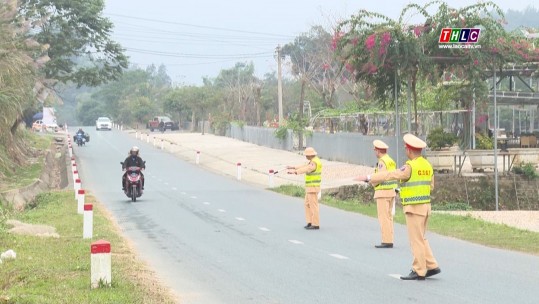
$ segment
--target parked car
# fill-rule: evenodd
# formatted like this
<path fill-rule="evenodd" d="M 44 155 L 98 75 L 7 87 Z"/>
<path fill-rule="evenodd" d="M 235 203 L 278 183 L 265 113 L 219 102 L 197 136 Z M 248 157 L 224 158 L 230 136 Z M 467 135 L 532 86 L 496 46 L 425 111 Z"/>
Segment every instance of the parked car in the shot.
<path fill-rule="evenodd" d="M 96 130 L 112 130 L 112 124 L 111 120 L 107 117 L 99 117 L 96 121 Z"/>
<path fill-rule="evenodd" d="M 159 130 L 159 125 L 162 120 L 164 124 L 164 129 L 175 130 L 179 130 L 179 123 L 177 122 L 172 121 L 169 117 L 165 116 L 155 116 L 153 119 L 148 122 L 147 127 L 150 131 Z"/>
<path fill-rule="evenodd" d="M 50 124 L 46 124 L 42 121 L 44 120 L 36 120 L 32 125 L 32 130 L 36 132 L 48 131 L 51 132 L 57 132 L 58 130 L 58 125 L 54 123 Z"/>

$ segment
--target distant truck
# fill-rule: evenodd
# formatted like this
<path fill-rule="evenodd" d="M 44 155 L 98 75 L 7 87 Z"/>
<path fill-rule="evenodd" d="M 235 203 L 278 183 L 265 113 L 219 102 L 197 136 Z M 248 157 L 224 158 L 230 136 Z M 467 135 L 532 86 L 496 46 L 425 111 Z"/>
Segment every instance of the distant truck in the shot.
<path fill-rule="evenodd" d="M 159 130 L 159 125 L 161 121 L 163 121 L 165 130 L 168 129 L 172 131 L 175 130 L 179 130 L 179 123 L 172 121 L 169 117 L 165 116 L 155 116 L 154 118 L 150 120 L 147 124 L 147 129 L 150 129 L 150 131 Z"/>

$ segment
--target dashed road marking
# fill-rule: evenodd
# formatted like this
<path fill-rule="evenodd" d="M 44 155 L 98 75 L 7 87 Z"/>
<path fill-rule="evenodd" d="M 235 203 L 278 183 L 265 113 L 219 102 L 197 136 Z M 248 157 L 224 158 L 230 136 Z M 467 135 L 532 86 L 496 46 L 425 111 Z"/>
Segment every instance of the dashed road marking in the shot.
<path fill-rule="evenodd" d="M 270 231 L 270 229 L 263 227 L 258 227 L 260 230 L 268 232 Z"/>
<path fill-rule="evenodd" d="M 176 187 L 172 187 L 172 190 L 177 190 L 177 188 Z"/>
<path fill-rule="evenodd" d="M 169 183 L 167 182 L 163 183 L 166 185 L 169 185 Z"/>
<path fill-rule="evenodd" d="M 198 198 L 196 196 L 192 196 L 189 198 L 196 199 Z"/>
<path fill-rule="evenodd" d="M 393 278 L 401 280 L 400 279 L 401 275 L 399 274 L 389 274 L 389 276 Z"/>
<path fill-rule="evenodd" d="M 182 195 L 186 195 L 188 193 L 184 192 L 181 192 Z"/>
<path fill-rule="evenodd" d="M 244 221 L 245 219 L 241 217 L 237 217 L 235 218 L 239 221 Z"/>
<path fill-rule="evenodd" d="M 348 257 L 338 254 L 328 254 L 331 256 L 338 259 L 349 259 Z"/>
<path fill-rule="evenodd" d="M 203 202 L 204 205 L 210 205 L 210 203 L 208 202 Z"/>
<path fill-rule="evenodd" d="M 223 213 L 227 211 L 223 209 L 218 209 L 219 212 L 223 212 Z"/>
<path fill-rule="evenodd" d="M 294 244 L 305 244 L 303 242 L 296 240 L 287 240 L 290 242 Z"/>

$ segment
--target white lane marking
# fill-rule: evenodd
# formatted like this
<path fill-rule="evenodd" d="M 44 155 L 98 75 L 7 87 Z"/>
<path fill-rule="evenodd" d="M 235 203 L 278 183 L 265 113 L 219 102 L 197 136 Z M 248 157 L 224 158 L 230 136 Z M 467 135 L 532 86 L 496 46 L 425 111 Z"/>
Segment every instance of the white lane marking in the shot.
<path fill-rule="evenodd" d="M 260 230 L 268 232 L 270 231 L 270 229 L 263 227 L 258 227 Z"/>
<path fill-rule="evenodd" d="M 331 256 L 338 259 L 349 259 L 348 257 L 338 254 L 328 254 Z"/>
<path fill-rule="evenodd" d="M 219 212 L 223 212 L 223 213 L 227 211 L 223 209 L 218 209 Z"/>
<path fill-rule="evenodd" d="M 188 193 L 184 192 L 181 192 L 182 195 L 186 195 Z"/>
<path fill-rule="evenodd" d="M 305 244 L 303 242 L 296 240 L 287 240 L 290 242 L 294 244 Z"/>
<path fill-rule="evenodd" d="M 211 205 L 210 204 L 209 202 L 203 202 L 203 204 L 207 205 Z"/>
<path fill-rule="evenodd" d="M 167 182 L 163 183 L 166 185 L 169 185 L 169 183 Z"/>
<path fill-rule="evenodd" d="M 401 275 L 399 274 L 389 274 L 389 276 L 393 278 L 401 280 L 400 279 Z"/>
<path fill-rule="evenodd" d="M 177 190 L 177 188 L 176 187 L 172 187 L 173 190 Z"/>
<path fill-rule="evenodd" d="M 159 183 L 160 182 L 164 181 L 162 179 L 158 179 Z"/>
<path fill-rule="evenodd" d="M 241 217 L 237 217 L 235 218 L 239 221 L 244 221 L 245 219 Z"/>
<path fill-rule="evenodd" d="M 192 196 L 189 198 L 196 199 L 198 198 L 196 196 Z"/>

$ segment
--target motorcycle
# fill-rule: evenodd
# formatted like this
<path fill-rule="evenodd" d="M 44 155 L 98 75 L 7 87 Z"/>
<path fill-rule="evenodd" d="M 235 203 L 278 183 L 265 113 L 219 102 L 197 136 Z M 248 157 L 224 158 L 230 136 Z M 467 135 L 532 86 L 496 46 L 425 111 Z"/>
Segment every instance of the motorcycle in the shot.
<path fill-rule="evenodd" d="M 133 166 L 125 169 L 127 171 L 126 176 L 126 180 L 125 178 L 126 185 L 124 185 L 124 192 L 127 197 L 131 198 L 132 202 L 136 202 L 136 199 L 143 194 L 142 187 L 142 177 L 141 173 L 142 167 Z M 121 162 L 122 169 L 125 163 Z"/>
<path fill-rule="evenodd" d="M 77 133 L 75 137 L 75 141 L 79 147 L 80 146 L 85 145 L 86 141 L 86 137 L 82 134 L 81 133 Z"/>

